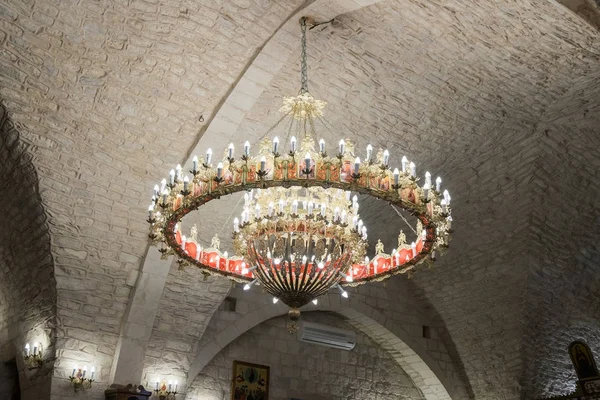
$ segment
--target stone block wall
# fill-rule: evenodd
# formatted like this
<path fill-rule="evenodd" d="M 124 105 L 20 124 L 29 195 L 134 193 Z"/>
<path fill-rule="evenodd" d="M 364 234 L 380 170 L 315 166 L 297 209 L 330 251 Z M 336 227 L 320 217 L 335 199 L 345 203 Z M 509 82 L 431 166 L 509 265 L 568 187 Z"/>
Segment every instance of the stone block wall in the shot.
<path fill-rule="evenodd" d="M 52 258 L 50 252 L 50 238 L 44 210 L 38 189 L 36 172 L 31 162 L 31 155 L 27 151 L 27 147 L 20 139 L 19 131 L 21 127 L 10 120 L 4 108 L 0 105 L 0 364 L 14 358 L 18 366 L 20 383 L 23 399 L 37 400 L 47 396 L 54 361 L 56 314 L 56 293 Z M 28 341 L 31 346 L 35 342 L 41 343 L 45 362 L 42 367 L 30 370 L 23 365 L 22 353 L 23 347 Z"/>
<path fill-rule="evenodd" d="M 270 379 L 269 400 L 288 400 L 292 398 L 307 400 L 338 400 L 345 399 L 368 400 L 404 400 L 424 398 L 405 373 L 388 353 L 361 332 L 357 332 L 357 346 L 350 352 L 296 341 L 296 336 L 288 333 L 285 327 L 287 317 L 279 317 L 266 321 L 245 333 L 221 351 L 202 371 L 192 388 L 188 389 L 187 399 L 220 400 L 228 400 L 230 396 L 233 360 L 237 360 L 270 366 Z M 303 316 L 304 320 L 350 330 L 355 329 L 337 315 L 320 312 L 310 312 Z"/>

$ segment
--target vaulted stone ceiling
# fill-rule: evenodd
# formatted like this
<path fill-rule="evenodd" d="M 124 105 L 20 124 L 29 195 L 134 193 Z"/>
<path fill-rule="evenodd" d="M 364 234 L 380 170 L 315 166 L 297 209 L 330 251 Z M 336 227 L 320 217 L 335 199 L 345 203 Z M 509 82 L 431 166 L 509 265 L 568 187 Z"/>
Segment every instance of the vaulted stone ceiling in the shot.
<path fill-rule="evenodd" d="M 598 264 L 598 187 L 600 44 L 598 31 L 553 1 L 385 1 L 339 17 L 336 24 L 310 31 L 310 89 L 314 96 L 328 100 L 327 116 L 333 126 L 344 126 L 362 149 L 368 143 L 389 148 L 397 164 L 403 154 L 415 160 L 421 174 L 427 169 L 443 178 L 453 197 L 457 233 L 448 254 L 431 270 L 416 274 L 412 285 L 446 325 L 476 399 L 500 399 L 563 392 L 569 387 L 552 385 L 558 379 L 572 378 L 564 349 L 572 338 L 597 339 L 599 274 L 591 269 Z M 1 4 L 0 94 L 38 173 L 42 201 L 48 216 L 57 285 L 59 338 L 102 343 L 109 368 L 131 287 L 147 247 L 145 211 L 151 187 L 177 163 L 182 162 L 201 136 L 204 143 L 227 143 L 228 139 L 201 135 L 260 48 L 302 3 L 258 1 L 215 2 L 208 6 L 189 1 L 23 2 L 15 0 Z M 291 57 L 230 137 L 257 139 L 275 119 L 280 97 L 298 92 L 298 57 Z M 382 222 L 387 216 L 379 208 L 364 206 L 368 220 Z M 377 236 L 396 237 L 401 226 L 384 226 Z M 101 333 L 81 338 L 83 325 L 96 324 Z M 213 214 L 210 223 L 225 223 L 230 212 Z M 335 139 L 325 131 L 322 136 L 333 145 Z M 110 305 L 110 316 L 97 311 Z M 297 37 L 289 36 L 289 46 L 294 48 Z"/>

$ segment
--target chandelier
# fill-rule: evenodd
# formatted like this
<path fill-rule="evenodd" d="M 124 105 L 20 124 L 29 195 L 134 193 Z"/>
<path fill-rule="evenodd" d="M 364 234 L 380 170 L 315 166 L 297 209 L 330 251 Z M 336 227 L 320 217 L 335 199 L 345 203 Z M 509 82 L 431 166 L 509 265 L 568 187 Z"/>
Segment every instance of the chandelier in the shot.
<path fill-rule="evenodd" d="M 428 171 L 420 187 L 415 164 L 402 157 L 401 168 L 389 168 L 390 154 L 386 149 L 375 152 L 370 144 L 362 161 L 356 154 L 352 142 L 342 139 L 337 144 L 337 148 L 330 154 L 323 139 L 317 142 L 315 123 L 319 122 L 330 132 L 333 128 L 323 117 L 324 102 L 313 98 L 308 92 L 306 56 L 306 18 L 302 18 L 301 87 L 299 96 L 285 98 L 280 111 L 283 115 L 258 144 L 258 151 L 252 154 L 250 141 L 245 141 L 241 156 L 236 158 L 233 143 L 228 146 L 221 160 L 213 160 L 212 150 L 208 149 L 203 160 L 194 156 L 189 176 L 185 176 L 180 165 L 170 172 L 169 178 L 155 186 L 147 222 L 151 225 L 149 237 L 164 256 L 176 255 L 181 266 L 194 265 L 202 269 L 205 274 L 216 274 L 244 284 L 245 291 L 258 284 L 273 296 L 274 303 L 281 301 L 290 307 L 289 317 L 294 321 L 299 318 L 300 308 L 335 288 L 345 297 L 349 297 L 344 287 L 384 280 L 395 274 L 412 273 L 419 264 L 428 259 L 434 260 L 437 252 L 447 247 L 451 230 L 450 197 L 447 191 L 441 192 L 441 181 L 439 177 L 433 182 Z M 418 220 L 415 239 L 409 244 L 403 231 L 399 231 L 397 248 L 389 254 L 385 253 L 381 241 L 377 242 L 373 259 L 367 257 L 367 228 L 359 216 L 359 194 L 387 201 L 401 217 L 400 209 L 411 214 Z M 210 246 L 203 247 L 198 243 L 196 226 L 192 227 L 189 237 L 182 233 L 180 219 L 211 201 L 217 201 L 220 197 L 245 190 L 242 209 L 232 222 L 233 254 L 221 250 L 218 235 L 214 235 Z M 281 129 L 289 141 L 287 152 L 281 147 L 279 138 L 268 139 L 267 135 L 277 129 Z"/>

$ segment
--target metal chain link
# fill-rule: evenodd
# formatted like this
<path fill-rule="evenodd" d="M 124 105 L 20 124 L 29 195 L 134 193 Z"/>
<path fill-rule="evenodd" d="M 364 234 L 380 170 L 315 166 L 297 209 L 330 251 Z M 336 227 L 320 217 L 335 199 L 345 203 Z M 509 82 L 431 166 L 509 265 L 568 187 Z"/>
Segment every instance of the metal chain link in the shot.
<path fill-rule="evenodd" d="M 307 70 L 306 37 L 306 17 L 301 18 L 301 30 L 302 34 L 301 43 L 301 88 L 300 93 L 303 94 L 308 92 L 308 81 Z"/>

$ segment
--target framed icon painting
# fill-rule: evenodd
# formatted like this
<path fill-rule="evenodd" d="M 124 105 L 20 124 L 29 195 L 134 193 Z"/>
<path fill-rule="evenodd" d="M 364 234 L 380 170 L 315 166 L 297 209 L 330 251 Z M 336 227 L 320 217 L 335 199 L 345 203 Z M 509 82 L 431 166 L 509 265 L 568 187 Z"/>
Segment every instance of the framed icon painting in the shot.
<path fill-rule="evenodd" d="M 269 372 L 269 366 L 258 365 L 240 361 L 233 361 L 233 367 L 231 400 L 268 400 L 269 386 L 270 381 Z"/>

